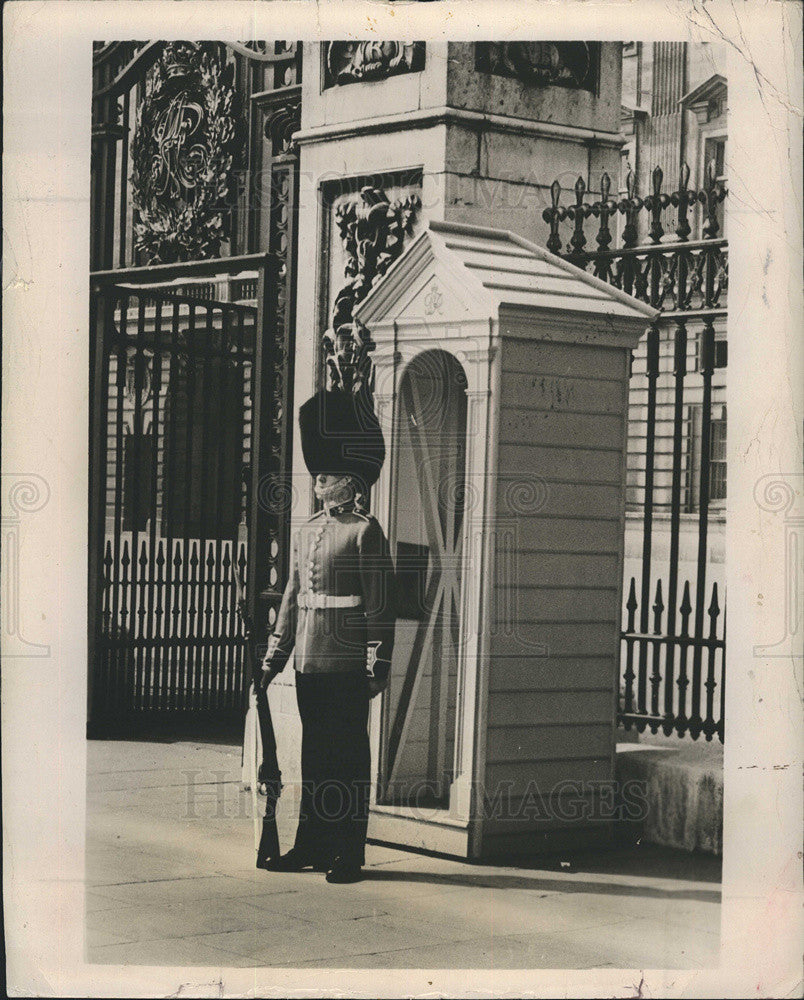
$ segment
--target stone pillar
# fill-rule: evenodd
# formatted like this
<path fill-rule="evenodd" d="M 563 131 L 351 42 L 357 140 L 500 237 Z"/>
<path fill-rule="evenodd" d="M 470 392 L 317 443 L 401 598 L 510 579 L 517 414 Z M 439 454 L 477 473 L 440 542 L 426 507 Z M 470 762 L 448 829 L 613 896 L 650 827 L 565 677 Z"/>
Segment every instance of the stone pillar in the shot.
<path fill-rule="evenodd" d="M 646 146 L 639 158 L 637 181 L 637 194 L 644 198 L 652 191 L 652 173 L 657 165 L 663 170 L 665 190 L 676 190 L 686 143 L 685 132 L 685 112 L 680 103 L 687 90 L 687 59 L 688 45 L 684 42 L 654 42 L 651 46 L 651 90 L 650 117 L 641 124 L 640 143 Z M 648 239 L 648 218 L 639 216 L 640 242 Z"/>
<path fill-rule="evenodd" d="M 616 189 L 622 140 L 620 135 L 621 43 L 540 43 L 486 43 L 450 42 L 447 72 L 447 103 L 452 112 L 446 126 L 444 160 L 444 210 L 434 218 L 511 230 L 544 246 L 549 233 L 541 211 L 550 205 L 549 187 L 557 178 L 565 188 L 572 188 L 580 175 L 590 193 L 599 194 L 601 173 L 608 172 Z"/>
<path fill-rule="evenodd" d="M 343 274 L 347 262 L 363 276 L 367 266 L 339 229 L 338 208 L 351 203 L 364 210 L 359 191 L 364 186 L 385 194 L 392 205 L 413 196 L 421 202 L 389 212 L 389 220 L 409 226 L 389 245 L 388 264 L 430 219 L 507 228 L 544 246 L 549 232 L 541 212 L 549 203 L 549 187 L 557 177 L 569 188 L 582 175 L 589 192 L 599 193 L 601 173 L 608 171 L 615 184 L 619 172 L 621 68 L 621 43 L 405 42 L 305 43 L 300 130 L 293 136 L 300 150 L 299 225 L 295 401 L 298 408 L 322 380 L 320 338 L 332 319 L 333 302 L 349 280 Z M 309 499 L 298 442 L 293 457 L 304 503 Z M 370 266 L 369 283 L 380 277 Z"/>

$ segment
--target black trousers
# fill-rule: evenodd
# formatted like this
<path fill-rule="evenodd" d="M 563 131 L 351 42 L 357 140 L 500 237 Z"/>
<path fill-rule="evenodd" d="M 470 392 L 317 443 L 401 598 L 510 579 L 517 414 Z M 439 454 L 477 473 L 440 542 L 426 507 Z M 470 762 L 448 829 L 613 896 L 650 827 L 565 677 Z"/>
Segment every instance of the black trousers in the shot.
<path fill-rule="evenodd" d="M 302 790 L 299 820 L 295 843 L 295 848 L 315 861 L 329 863 L 339 856 L 348 864 L 364 865 L 368 815 L 370 772 L 370 748 L 367 728 L 369 703 L 368 676 L 362 672 L 296 674 L 296 695 L 302 726 L 301 770 Z"/>

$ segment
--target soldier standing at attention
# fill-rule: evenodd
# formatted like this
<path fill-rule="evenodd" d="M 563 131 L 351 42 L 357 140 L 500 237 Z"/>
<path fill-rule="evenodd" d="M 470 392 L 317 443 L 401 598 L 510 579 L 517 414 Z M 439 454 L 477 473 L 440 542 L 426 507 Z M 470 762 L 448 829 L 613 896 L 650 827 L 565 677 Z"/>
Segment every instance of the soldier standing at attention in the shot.
<path fill-rule="evenodd" d="M 304 458 L 323 508 L 293 533 L 290 575 L 262 667 L 264 689 L 284 667 L 295 647 L 296 695 L 302 726 L 302 797 L 294 848 L 265 865 L 270 870 L 293 872 L 309 867 L 325 872 L 328 883 L 352 883 L 362 878 L 371 779 L 368 716 L 369 701 L 388 683 L 395 625 L 392 596 L 394 569 L 381 525 L 363 508 L 363 500 L 378 477 L 386 453 L 381 430 L 367 397 L 338 390 L 321 390 L 300 408 L 299 421 Z"/>

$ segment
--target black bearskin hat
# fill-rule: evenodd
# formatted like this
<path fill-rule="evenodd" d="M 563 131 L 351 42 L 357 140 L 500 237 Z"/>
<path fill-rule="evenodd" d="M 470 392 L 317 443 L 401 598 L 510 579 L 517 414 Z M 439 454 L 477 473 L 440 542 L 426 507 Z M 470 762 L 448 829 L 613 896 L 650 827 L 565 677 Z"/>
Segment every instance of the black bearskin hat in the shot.
<path fill-rule="evenodd" d="M 385 456 L 385 445 L 380 426 L 369 399 L 363 391 L 356 395 L 339 389 L 331 390 L 321 389 L 300 407 L 299 418 L 302 449 L 305 462 L 311 475 L 325 474 L 354 476 L 365 490 L 369 490 L 378 478 Z"/>

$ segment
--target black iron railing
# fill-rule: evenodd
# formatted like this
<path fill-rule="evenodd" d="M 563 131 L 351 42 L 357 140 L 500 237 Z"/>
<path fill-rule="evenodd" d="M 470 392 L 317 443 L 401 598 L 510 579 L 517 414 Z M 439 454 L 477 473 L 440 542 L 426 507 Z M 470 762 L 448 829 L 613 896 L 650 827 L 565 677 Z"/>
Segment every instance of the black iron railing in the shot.
<path fill-rule="evenodd" d="M 720 232 L 725 186 L 716 179 L 714 163 L 708 164 L 702 189 L 689 188 L 689 167 L 682 167 L 677 190 L 664 193 L 662 169 L 653 170 L 651 193 L 644 199 L 637 196 L 633 174 L 629 174 L 624 198 L 610 199 L 610 179 L 602 175 L 599 200 L 586 202 L 586 185 L 581 177 L 574 187 L 574 203 L 562 207 L 560 184 L 551 185 L 552 204 L 542 215 L 551 228 L 547 248 L 605 281 L 660 310 L 658 321 L 650 326 L 633 357 L 629 417 L 628 492 L 630 524 L 639 532 L 639 550 L 630 561 L 639 567 L 626 575 L 619 721 L 626 729 L 724 739 L 725 643 L 725 607 L 721 607 L 724 582 L 711 579 L 722 564 L 709 529 L 715 522 L 721 539 L 722 503 L 725 499 L 725 409 L 721 370 L 726 364 L 725 325 L 728 282 L 728 246 Z M 637 245 L 638 214 L 647 212 L 649 244 Z M 587 222 L 596 221 L 593 248 L 589 248 Z M 620 218 L 619 247 L 612 246 Z M 690 241 L 694 225 L 701 237 Z"/>

